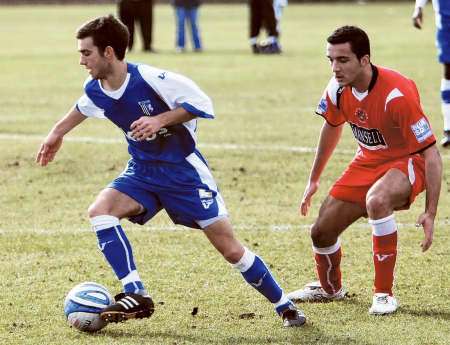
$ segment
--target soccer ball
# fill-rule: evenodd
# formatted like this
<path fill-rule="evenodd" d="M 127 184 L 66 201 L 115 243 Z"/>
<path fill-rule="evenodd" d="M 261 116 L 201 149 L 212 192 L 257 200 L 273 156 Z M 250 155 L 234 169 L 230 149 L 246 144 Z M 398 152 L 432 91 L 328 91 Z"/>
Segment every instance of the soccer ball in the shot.
<path fill-rule="evenodd" d="M 101 319 L 99 314 L 101 310 L 110 305 L 114 302 L 114 299 L 105 287 L 95 282 L 85 282 L 77 285 L 70 290 L 65 299 L 64 304 L 64 312 L 70 326 L 85 332 L 95 332 L 105 327 L 107 323 Z"/>

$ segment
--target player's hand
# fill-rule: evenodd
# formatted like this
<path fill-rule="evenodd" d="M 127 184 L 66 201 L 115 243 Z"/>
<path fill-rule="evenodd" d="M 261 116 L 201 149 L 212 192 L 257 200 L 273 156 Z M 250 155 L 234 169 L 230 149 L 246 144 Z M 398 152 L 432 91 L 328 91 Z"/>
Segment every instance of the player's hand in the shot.
<path fill-rule="evenodd" d="M 421 7 L 416 7 L 413 13 L 412 20 L 413 26 L 417 28 L 417 29 L 421 29 L 422 28 L 423 20 L 423 12 Z"/>
<path fill-rule="evenodd" d="M 422 251 L 424 252 L 429 249 L 431 245 L 433 240 L 434 226 L 434 215 L 432 215 L 426 212 L 423 212 L 419 217 L 417 221 L 416 227 L 420 227 L 421 226 L 423 227 L 424 235 L 425 235 L 424 239 L 421 243 Z"/>
<path fill-rule="evenodd" d="M 312 197 L 316 192 L 317 191 L 319 186 L 319 182 L 314 182 L 310 181 L 305 189 L 302 200 L 300 206 L 300 212 L 302 216 L 306 216 L 310 207 Z"/>
<path fill-rule="evenodd" d="M 162 128 L 162 124 L 158 116 L 143 116 L 132 123 L 130 127 L 132 131 L 132 137 L 137 140 L 140 141 L 144 140 L 156 133 Z"/>
<path fill-rule="evenodd" d="M 41 166 L 45 166 L 54 159 L 55 156 L 61 146 L 63 141 L 63 137 L 52 133 L 50 133 L 41 145 L 37 153 L 35 161 Z"/>

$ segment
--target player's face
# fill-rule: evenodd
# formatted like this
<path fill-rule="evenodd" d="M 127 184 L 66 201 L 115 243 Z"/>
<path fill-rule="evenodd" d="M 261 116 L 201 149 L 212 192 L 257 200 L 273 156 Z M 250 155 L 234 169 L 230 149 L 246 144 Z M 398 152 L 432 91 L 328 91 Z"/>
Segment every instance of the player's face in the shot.
<path fill-rule="evenodd" d="M 350 43 L 346 42 L 341 44 L 327 44 L 327 56 L 330 62 L 331 68 L 336 80 L 340 86 L 350 85 L 351 86 L 356 82 L 361 75 L 363 71 L 364 66 L 351 49 Z"/>
<path fill-rule="evenodd" d="M 94 45 L 92 37 L 86 37 L 78 40 L 78 50 L 80 53 L 80 65 L 85 66 L 92 78 L 97 79 L 105 79 L 109 70 L 110 70 L 108 59 L 100 53 L 98 47 Z"/>

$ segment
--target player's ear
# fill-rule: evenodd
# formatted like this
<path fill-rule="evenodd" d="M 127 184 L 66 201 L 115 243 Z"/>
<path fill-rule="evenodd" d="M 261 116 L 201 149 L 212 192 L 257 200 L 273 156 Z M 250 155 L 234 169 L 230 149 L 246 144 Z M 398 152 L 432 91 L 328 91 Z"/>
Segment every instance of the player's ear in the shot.
<path fill-rule="evenodd" d="M 370 64 L 370 56 L 366 54 L 367 55 L 365 55 L 360 59 L 360 63 L 362 67 L 366 67 L 365 66 Z"/>
<path fill-rule="evenodd" d="M 104 52 L 104 56 L 109 59 L 112 59 L 115 55 L 114 49 L 110 46 L 106 46 Z"/>

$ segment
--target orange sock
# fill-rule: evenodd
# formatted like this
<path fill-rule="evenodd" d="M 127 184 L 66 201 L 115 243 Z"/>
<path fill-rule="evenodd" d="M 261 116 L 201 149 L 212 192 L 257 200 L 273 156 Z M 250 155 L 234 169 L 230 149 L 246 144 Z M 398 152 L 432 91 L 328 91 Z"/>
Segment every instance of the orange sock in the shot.
<path fill-rule="evenodd" d="M 374 288 L 374 293 L 386 293 L 392 296 L 393 295 L 392 290 L 394 279 L 394 275 L 397 253 L 397 237 L 396 224 L 393 215 L 379 220 L 369 220 L 373 228 L 373 234 L 372 238 L 373 244 L 373 259 L 375 271 Z"/>
<path fill-rule="evenodd" d="M 342 286 L 340 264 L 342 253 L 340 245 L 340 241 L 338 240 L 335 245 L 325 248 L 318 248 L 313 246 L 314 255 L 315 257 L 317 274 L 319 278 L 322 288 L 329 294 L 335 294 L 340 290 Z"/>

